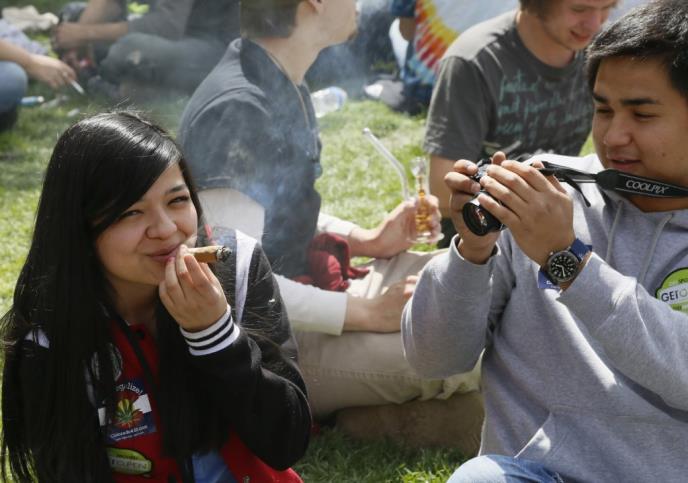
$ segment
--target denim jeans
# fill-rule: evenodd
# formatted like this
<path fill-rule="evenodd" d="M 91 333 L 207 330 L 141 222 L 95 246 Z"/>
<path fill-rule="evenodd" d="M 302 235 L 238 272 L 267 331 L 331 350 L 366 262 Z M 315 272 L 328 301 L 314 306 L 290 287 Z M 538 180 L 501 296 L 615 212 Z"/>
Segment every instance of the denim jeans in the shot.
<path fill-rule="evenodd" d="M 18 106 L 27 89 L 28 80 L 25 71 L 16 63 L 4 61 L 0 61 L 0 114 L 11 110 Z"/>
<path fill-rule="evenodd" d="M 563 483 L 562 478 L 556 473 L 549 470 L 539 463 L 529 460 L 498 455 L 484 455 L 469 460 L 456 470 L 447 483 Z"/>
<path fill-rule="evenodd" d="M 16 119 L 16 110 L 27 89 L 28 79 L 24 70 L 16 63 L 4 61 L 0 61 L 0 131 L 9 128 L 13 124 Z"/>
<path fill-rule="evenodd" d="M 126 81 L 190 92 L 194 90 L 218 62 L 226 50 L 226 46 L 222 42 L 188 37 L 177 40 L 170 40 L 158 36 L 140 33 L 130 33 L 120 39 L 111 46 L 106 57 L 100 62 L 100 72 L 103 78 L 115 84 Z"/>
<path fill-rule="evenodd" d="M 196 483 L 234 483 L 235 481 L 220 454 L 216 451 L 212 451 L 204 454 L 197 454 L 193 456 L 193 460 L 194 478 Z"/>

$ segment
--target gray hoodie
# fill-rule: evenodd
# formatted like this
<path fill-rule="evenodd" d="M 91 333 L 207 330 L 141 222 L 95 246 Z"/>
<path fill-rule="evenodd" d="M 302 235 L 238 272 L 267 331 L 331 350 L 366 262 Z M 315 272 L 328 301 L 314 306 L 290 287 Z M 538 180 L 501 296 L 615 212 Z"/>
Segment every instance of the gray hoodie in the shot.
<path fill-rule="evenodd" d="M 486 411 L 480 454 L 501 454 L 534 460 L 561 474 L 566 481 L 605 482 L 688 482 L 688 210 L 644 214 L 624 198 L 591 184 L 582 186 L 592 206 L 587 208 L 573 189 L 575 236 L 593 247 L 593 255 L 565 293 L 537 288 L 538 266 L 521 252 L 508 231 L 501 233 L 497 253 L 484 265 L 474 265 L 461 258 L 454 244 L 448 253 L 429 262 L 403 315 L 403 337 L 407 360 L 423 377 L 440 378 L 470 370 L 483 352 L 482 380 Z M 596 156 L 569 158 L 548 155 L 537 157 L 595 173 L 602 168 Z"/>

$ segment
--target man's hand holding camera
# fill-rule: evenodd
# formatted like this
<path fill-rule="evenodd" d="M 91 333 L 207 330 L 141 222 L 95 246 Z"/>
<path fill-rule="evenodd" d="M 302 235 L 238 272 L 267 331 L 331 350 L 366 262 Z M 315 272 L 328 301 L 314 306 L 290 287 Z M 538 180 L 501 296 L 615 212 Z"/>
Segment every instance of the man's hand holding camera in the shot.
<path fill-rule="evenodd" d="M 482 236 L 475 235 L 466 225 L 462 214 L 464 205 L 469 202 L 483 187 L 472 178 L 479 171 L 476 164 L 467 160 L 459 160 L 454 165 L 454 171 L 448 173 L 444 179 L 451 193 L 449 206 L 451 218 L 459 236 L 458 245 L 459 251 L 464 258 L 472 263 L 481 264 L 485 263 L 492 253 L 499 236 L 499 232 L 495 232 Z M 493 163 L 500 163 L 505 157 L 498 157 L 499 152 L 493 159 Z"/>
<path fill-rule="evenodd" d="M 463 257 L 474 263 L 484 263 L 490 256 L 499 237 L 499 232 L 492 232 L 480 237 L 472 233 L 465 224 L 462 213 L 463 207 L 481 188 L 484 192 L 479 194 L 477 199 L 482 207 L 509 228 L 516 242 L 526 255 L 540 266 L 544 265 L 550 253 L 568 248 L 575 238 L 573 227 L 573 203 L 571 198 L 556 178 L 543 176 L 538 170 L 542 166 L 537 162 L 530 166 L 514 161 L 507 161 L 505 155 L 500 152 L 495 154 L 490 165 L 478 183 L 470 177 L 478 172 L 476 164 L 462 159 L 454 165 L 454 171 L 445 177 L 445 181 L 452 192 L 450 204 L 453 222 L 460 236 L 458 248 Z"/>

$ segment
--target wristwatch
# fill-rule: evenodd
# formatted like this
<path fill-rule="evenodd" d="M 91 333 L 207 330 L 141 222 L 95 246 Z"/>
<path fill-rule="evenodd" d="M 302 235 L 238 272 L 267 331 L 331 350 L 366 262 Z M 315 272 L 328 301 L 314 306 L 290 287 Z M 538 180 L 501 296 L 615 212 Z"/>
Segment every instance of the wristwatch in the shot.
<path fill-rule="evenodd" d="M 591 247 L 576 238 L 570 247 L 564 250 L 550 253 L 545 264 L 542 268 L 546 276 L 554 285 L 558 286 L 562 283 L 571 281 L 579 272 L 581 263 L 585 256 L 591 251 Z"/>

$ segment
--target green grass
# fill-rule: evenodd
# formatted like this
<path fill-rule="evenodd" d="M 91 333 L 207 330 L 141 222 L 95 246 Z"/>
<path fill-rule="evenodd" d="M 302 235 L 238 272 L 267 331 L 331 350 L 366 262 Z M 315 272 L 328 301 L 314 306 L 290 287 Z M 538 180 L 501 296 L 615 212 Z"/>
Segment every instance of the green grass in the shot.
<path fill-rule="evenodd" d="M 335 431 L 326 431 L 314 440 L 305 459 L 294 467 L 306 482 L 367 483 L 399 482 L 410 483 L 437 483 L 446 481 L 453 471 L 463 460 L 458 451 L 446 450 L 415 450 L 404 448 L 389 442 L 371 443 L 363 444 L 352 440 Z"/>
<path fill-rule="evenodd" d="M 372 102 L 351 101 L 340 111 L 321 119 L 324 175 L 316 183 L 323 198 L 323 210 L 369 227 L 379 222 L 387 211 L 402 199 L 398 176 L 362 135 L 362 129 L 368 126 L 404 164 L 421 153 L 420 147 L 423 130 L 422 118 L 410 118 L 393 113 L 383 106 Z M 0 134 L 0 313 L 5 313 L 10 306 L 14 284 L 27 252 L 44 170 L 56 139 L 65 128 L 84 115 L 105 110 L 104 106 L 78 98 L 70 92 L 71 100 L 56 108 L 27 107 L 21 111 L 19 122 L 12 131 Z M 335 430 L 326 430 L 313 438 L 307 456 L 295 467 L 306 482 L 399 482 L 412 483 L 445 481 L 462 460 L 459 452 L 447 450 L 414 450 L 389 442 L 367 443 L 351 440 Z M 169 129 L 175 131 L 184 103 L 184 99 L 148 107 L 149 115 Z M 33 85 L 30 93 L 52 98 L 52 92 Z M 67 114 L 77 107 L 80 113 L 70 118 Z"/>

